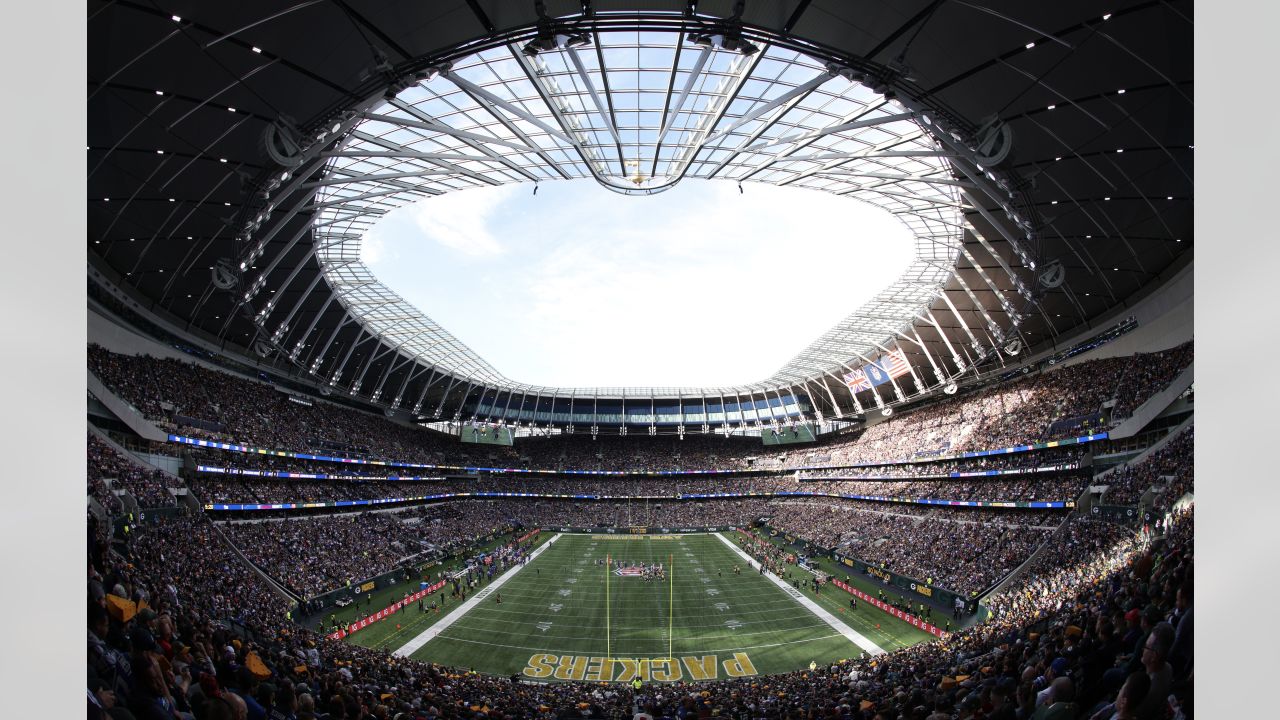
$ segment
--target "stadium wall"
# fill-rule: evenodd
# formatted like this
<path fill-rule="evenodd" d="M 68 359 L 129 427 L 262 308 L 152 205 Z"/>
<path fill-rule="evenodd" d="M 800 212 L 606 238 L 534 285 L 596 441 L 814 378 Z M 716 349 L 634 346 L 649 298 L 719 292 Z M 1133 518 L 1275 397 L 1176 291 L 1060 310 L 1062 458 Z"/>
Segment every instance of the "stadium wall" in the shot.
<path fill-rule="evenodd" d="M 1194 282 L 1193 265 L 1187 265 L 1164 286 L 1132 307 L 1120 310 L 1112 320 L 1117 320 L 1132 314 L 1139 324 L 1136 329 L 1094 350 L 1069 359 L 1060 365 L 1066 366 L 1092 360 L 1166 350 L 1193 339 L 1194 323 Z M 1108 324 L 1099 322 L 1096 327 L 1104 327 Z"/>
<path fill-rule="evenodd" d="M 103 315 L 91 306 L 88 311 L 87 336 L 89 343 L 97 344 L 115 353 L 130 355 L 150 355 L 154 357 L 175 359 L 195 364 L 197 360 L 192 356 L 143 336 Z M 226 368 L 218 368 L 211 365 L 205 366 L 225 372 Z"/>

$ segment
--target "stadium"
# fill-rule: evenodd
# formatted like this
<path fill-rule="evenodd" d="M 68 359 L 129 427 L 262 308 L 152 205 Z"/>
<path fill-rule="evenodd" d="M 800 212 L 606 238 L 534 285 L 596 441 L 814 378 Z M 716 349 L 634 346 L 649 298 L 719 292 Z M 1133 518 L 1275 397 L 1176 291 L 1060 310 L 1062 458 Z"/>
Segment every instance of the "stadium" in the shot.
<path fill-rule="evenodd" d="M 90 2 L 87 23 L 87 430 L 88 713 L 90 718 L 855 718 L 891 720 L 1192 717 L 1195 495 L 1193 2 L 970 3 L 957 0 L 488 0 L 189 3 Z M 890 273 L 848 272 L 848 286 L 869 290 L 768 375 L 747 383 L 629 386 L 535 384 L 500 367 L 374 272 L 369 244 L 399 210 L 432 204 L 465 212 L 463 197 L 505 187 L 530 198 L 566 187 L 578 203 L 676 196 L 703 181 L 743 198 L 787 188 L 877 210 L 909 236 L 906 264 Z M 801 295 L 807 268 L 834 261 L 799 246 L 778 249 L 790 286 L 765 269 L 725 282 L 722 309 L 656 297 L 652 311 L 702 320 Z M 536 253 L 559 228 L 532 221 L 517 240 Z M 762 352 L 763 338 L 733 338 L 732 353 Z M 635 336 L 639 354 L 676 344 Z M 876 241 L 831 220 L 854 243 Z M 768 207 L 785 223 L 795 207 Z"/>

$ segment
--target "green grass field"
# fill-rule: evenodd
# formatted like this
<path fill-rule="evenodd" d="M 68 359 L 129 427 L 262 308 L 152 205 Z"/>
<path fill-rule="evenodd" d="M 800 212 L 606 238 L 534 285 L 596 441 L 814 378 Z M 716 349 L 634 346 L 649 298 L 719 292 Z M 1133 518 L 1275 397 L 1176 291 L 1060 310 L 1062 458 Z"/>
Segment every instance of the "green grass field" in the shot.
<path fill-rule="evenodd" d="M 836 629 L 775 584 L 755 571 L 716 535 L 564 535 L 488 594 L 475 606 L 411 654 L 414 658 L 500 675 L 520 674 L 542 680 L 631 680 L 671 681 L 777 673 L 856 656 L 863 650 L 840 631 L 846 626 L 887 652 L 931 637 L 861 602 L 856 612 L 848 612 L 848 595 L 831 587 L 815 598 L 811 591 L 805 594 L 834 617 Z M 454 599 L 439 613 L 418 614 L 416 607 L 353 635 L 351 642 L 396 651 L 459 607 Z M 647 581 L 638 577 L 621 577 L 600 563 L 608 554 L 616 562 L 612 569 L 635 563 L 662 563 L 668 568 L 668 581 Z"/>

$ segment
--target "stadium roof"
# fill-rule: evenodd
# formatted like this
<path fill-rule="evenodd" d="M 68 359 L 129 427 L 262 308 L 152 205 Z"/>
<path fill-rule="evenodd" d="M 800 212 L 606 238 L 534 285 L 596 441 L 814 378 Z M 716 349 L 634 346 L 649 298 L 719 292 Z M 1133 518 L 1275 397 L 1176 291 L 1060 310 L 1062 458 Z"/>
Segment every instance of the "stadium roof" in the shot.
<path fill-rule="evenodd" d="M 154 320 L 256 363 L 377 403 L 444 418 L 483 398 L 595 398 L 804 397 L 828 416 L 849 415 L 931 391 L 978 367 L 1002 363 L 1020 347 L 1041 348 L 1101 317 L 1190 262 L 1192 241 L 1192 4 L 898 2 L 798 0 L 731 2 L 442 2 L 91 3 L 89 9 L 89 274 L 103 292 L 135 303 Z M 807 187 L 877 204 L 898 216 L 916 237 L 916 259 L 905 274 L 770 376 L 753 385 L 715 388 L 550 388 L 514 382 L 379 282 L 359 260 L 360 237 L 379 217 L 398 205 L 464 188 L 586 177 L 623 194 L 663 192 L 687 176 Z M 893 350 L 902 350 L 910 370 L 896 382 L 854 395 L 843 375 Z"/>

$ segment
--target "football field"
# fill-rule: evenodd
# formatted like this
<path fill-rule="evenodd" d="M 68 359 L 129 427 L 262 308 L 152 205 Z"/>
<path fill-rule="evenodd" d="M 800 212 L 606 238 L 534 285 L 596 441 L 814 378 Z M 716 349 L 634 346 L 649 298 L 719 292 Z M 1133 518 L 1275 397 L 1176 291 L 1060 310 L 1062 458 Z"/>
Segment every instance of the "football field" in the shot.
<path fill-rule="evenodd" d="M 827 662 L 897 649 L 929 636 L 861 602 L 856 611 L 847 610 L 849 595 L 829 587 L 818 598 L 750 568 L 731 533 L 670 535 L 558 535 L 540 547 L 536 558 L 480 589 L 461 606 L 451 602 L 442 614 L 406 617 L 407 626 L 376 643 L 396 654 L 496 675 L 520 674 L 532 680 L 665 681 L 713 679 L 784 672 Z M 637 568 L 661 564 L 665 578 L 645 579 Z M 795 567 L 792 576 L 811 577 Z"/>

